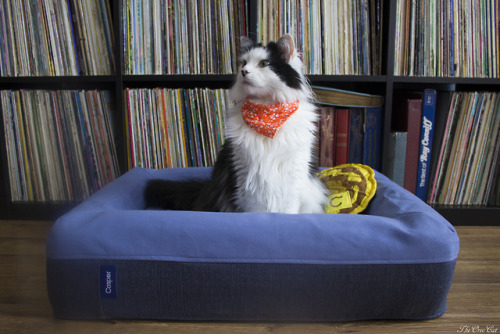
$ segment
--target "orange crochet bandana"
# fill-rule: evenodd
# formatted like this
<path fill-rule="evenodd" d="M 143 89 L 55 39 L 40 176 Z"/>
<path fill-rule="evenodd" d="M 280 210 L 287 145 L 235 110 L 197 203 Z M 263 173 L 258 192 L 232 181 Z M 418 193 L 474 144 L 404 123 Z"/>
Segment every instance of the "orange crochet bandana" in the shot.
<path fill-rule="evenodd" d="M 282 126 L 299 107 L 299 102 L 282 103 L 274 105 L 265 105 L 254 103 L 246 99 L 245 99 L 241 110 L 244 121 L 248 126 L 258 133 L 268 137 L 273 138 Z"/>

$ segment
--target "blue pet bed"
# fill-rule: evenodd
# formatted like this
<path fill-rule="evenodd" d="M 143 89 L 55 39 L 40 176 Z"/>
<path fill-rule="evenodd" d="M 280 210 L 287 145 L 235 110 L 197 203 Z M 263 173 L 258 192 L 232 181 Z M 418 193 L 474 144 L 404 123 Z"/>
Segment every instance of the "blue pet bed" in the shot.
<path fill-rule="evenodd" d="M 445 219 L 424 203 L 377 172 L 378 191 L 364 214 L 307 214 L 293 215 L 269 213 L 224 213 L 144 210 L 143 189 L 148 179 L 159 178 L 179 180 L 193 177 L 209 178 L 211 168 L 197 168 L 154 170 L 135 168 L 105 187 L 57 221 L 49 234 L 47 242 L 47 279 L 49 296 L 56 317 L 72 319 L 150 319 L 248 321 L 341 321 L 375 319 L 427 319 L 437 317 L 444 313 L 459 248 L 459 241 L 455 230 Z"/>

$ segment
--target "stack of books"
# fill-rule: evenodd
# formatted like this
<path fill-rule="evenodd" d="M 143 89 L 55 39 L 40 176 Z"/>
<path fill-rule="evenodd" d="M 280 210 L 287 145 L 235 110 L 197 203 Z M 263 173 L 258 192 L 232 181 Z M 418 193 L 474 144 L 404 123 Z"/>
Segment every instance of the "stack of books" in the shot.
<path fill-rule="evenodd" d="M 0 58 L 0 76 L 59 76 L 92 75 L 109 75 L 114 73 L 114 61 L 113 57 L 114 41 L 110 8 L 110 1 L 96 0 L 81 1 L 77 0 L 60 1 L 56 0 L 18 0 L 14 1 L 3 1 L 0 5 Z"/>
<path fill-rule="evenodd" d="M 124 57 L 125 74 L 233 74 L 238 67 L 239 37 L 247 34 L 245 3 L 240 0 L 206 1 L 202 0 L 192 1 L 177 0 L 169 1 L 145 0 L 125 0 L 123 5 Z"/>
<path fill-rule="evenodd" d="M 478 77 L 500 77 L 500 60 L 497 56 L 500 52 L 500 37 L 498 29 L 498 18 L 500 11 L 500 1 L 458 0 L 443 1 L 427 0 L 418 1 L 398 0 L 397 5 L 396 38 L 394 75 Z"/>
<path fill-rule="evenodd" d="M 125 93 L 126 98 L 128 138 L 127 142 L 129 167 L 159 168 L 212 166 L 224 141 L 224 127 L 226 111 L 229 107 L 228 91 L 223 89 L 188 89 L 190 90 L 157 88 L 155 89 L 127 89 Z"/>
<path fill-rule="evenodd" d="M 382 114 L 383 98 L 379 96 L 317 86 L 312 87 L 319 105 L 320 118 L 319 129 L 319 164 L 323 167 L 329 167 L 349 163 L 362 163 L 380 171 L 381 163 L 382 131 Z"/>
<path fill-rule="evenodd" d="M 258 41 L 265 43 L 278 40 L 284 33 L 290 33 L 293 37 L 298 50 L 302 52 L 304 61 L 306 74 L 351 75 L 381 75 L 382 39 L 382 23 L 383 0 L 370 1 L 366 0 L 342 0 L 336 1 L 302 0 L 298 1 L 260 0 L 258 4 Z"/>
<path fill-rule="evenodd" d="M 109 115 L 114 108 L 108 91 L 72 91 L 68 90 L 54 91 L 35 90 L 7 91 L 0 91 L 1 107 L 3 114 L 5 137 L 9 170 L 11 201 L 59 201 L 82 200 L 118 176 L 118 166 Z"/>
<path fill-rule="evenodd" d="M 388 177 L 409 191 L 415 194 L 420 198 L 425 201 L 428 187 L 431 165 L 431 155 L 433 144 L 433 137 L 435 125 L 435 121 L 437 92 L 434 90 L 425 90 L 424 93 L 403 94 L 397 97 L 393 106 L 393 114 L 392 127 L 394 131 L 391 134 L 388 152 Z"/>

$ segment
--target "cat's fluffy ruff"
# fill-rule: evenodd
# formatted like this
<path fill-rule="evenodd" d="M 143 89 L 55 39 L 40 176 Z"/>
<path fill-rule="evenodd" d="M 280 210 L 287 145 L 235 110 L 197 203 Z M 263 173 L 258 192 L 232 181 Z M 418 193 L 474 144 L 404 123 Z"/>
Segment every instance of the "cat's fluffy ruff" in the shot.
<path fill-rule="evenodd" d="M 248 127 L 242 118 L 240 113 L 232 113 L 229 117 L 226 135 L 231 141 L 235 149 L 233 153 L 233 161 L 236 173 L 236 205 L 245 211 L 294 213 L 322 213 L 326 198 L 324 187 L 315 176 L 315 169 L 311 169 L 315 137 L 313 133 L 314 129 L 315 113 L 313 104 L 299 102 L 298 109 L 282 127 L 272 139 L 259 134 Z M 240 103 L 234 108 L 242 108 Z"/>
<path fill-rule="evenodd" d="M 177 196 L 185 196 L 186 201 L 192 201 L 190 208 L 195 210 L 300 213 L 323 213 L 327 196 L 324 186 L 316 176 L 315 158 L 314 154 L 317 114 L 311 100 L 312 95 L 310 87 L 302 72 L 302 63 L 295 49 L 292 38 L 286 34 L 277 43 L 271 42 L 266 47 L 255 45 L 248 39 L 242 39 L 242 53 L 238 75 L 230 93 L 234 106 L 230 109 L 226 125 L 226 141 L 214 167 L 214 173 L 206 185 L 201 187 L 199 196 L 192 194 L 188 196 L 182 192 L 176 192 L 182 184 L 154 181 L 148 184 L 145 195 L 147 205 L 171 209 L 177 208 L 172 202 L 172 197 L 177 202 L 181 202 Z M 299 101 L 299 107 L 272 139 L 253 131 L 244 121 L 241 114 L 241 109 L 244 98 L 256 103 L 269 105 L 287 102 Z M 186 205 L 181 205 L 178 209 L 186 209 Z"/>

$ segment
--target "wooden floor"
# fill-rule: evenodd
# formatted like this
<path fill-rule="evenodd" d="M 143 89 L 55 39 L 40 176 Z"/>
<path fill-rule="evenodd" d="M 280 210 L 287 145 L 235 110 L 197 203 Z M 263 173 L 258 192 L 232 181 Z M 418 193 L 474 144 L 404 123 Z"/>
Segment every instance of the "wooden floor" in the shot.
<path fill-rule="evenodd" d="M 45 238 L 51 226 L 50 222 L 22 221 L 0 221 L 0 333 L 121 333 L 208 333 L 227 334 L 260 333 L 397 333 L 500 333 L 500 227 L 456 227 L 461 241 L 461 248 L 453 283 L 448 298 L 448 310 L 442 317 L 428 321 L 382 321 L 335 323 L 197 323 L 142 321 L 96 321 L 90 322 L 57 320 L 53 317 L 46 290 L 45 267 Z"/>

